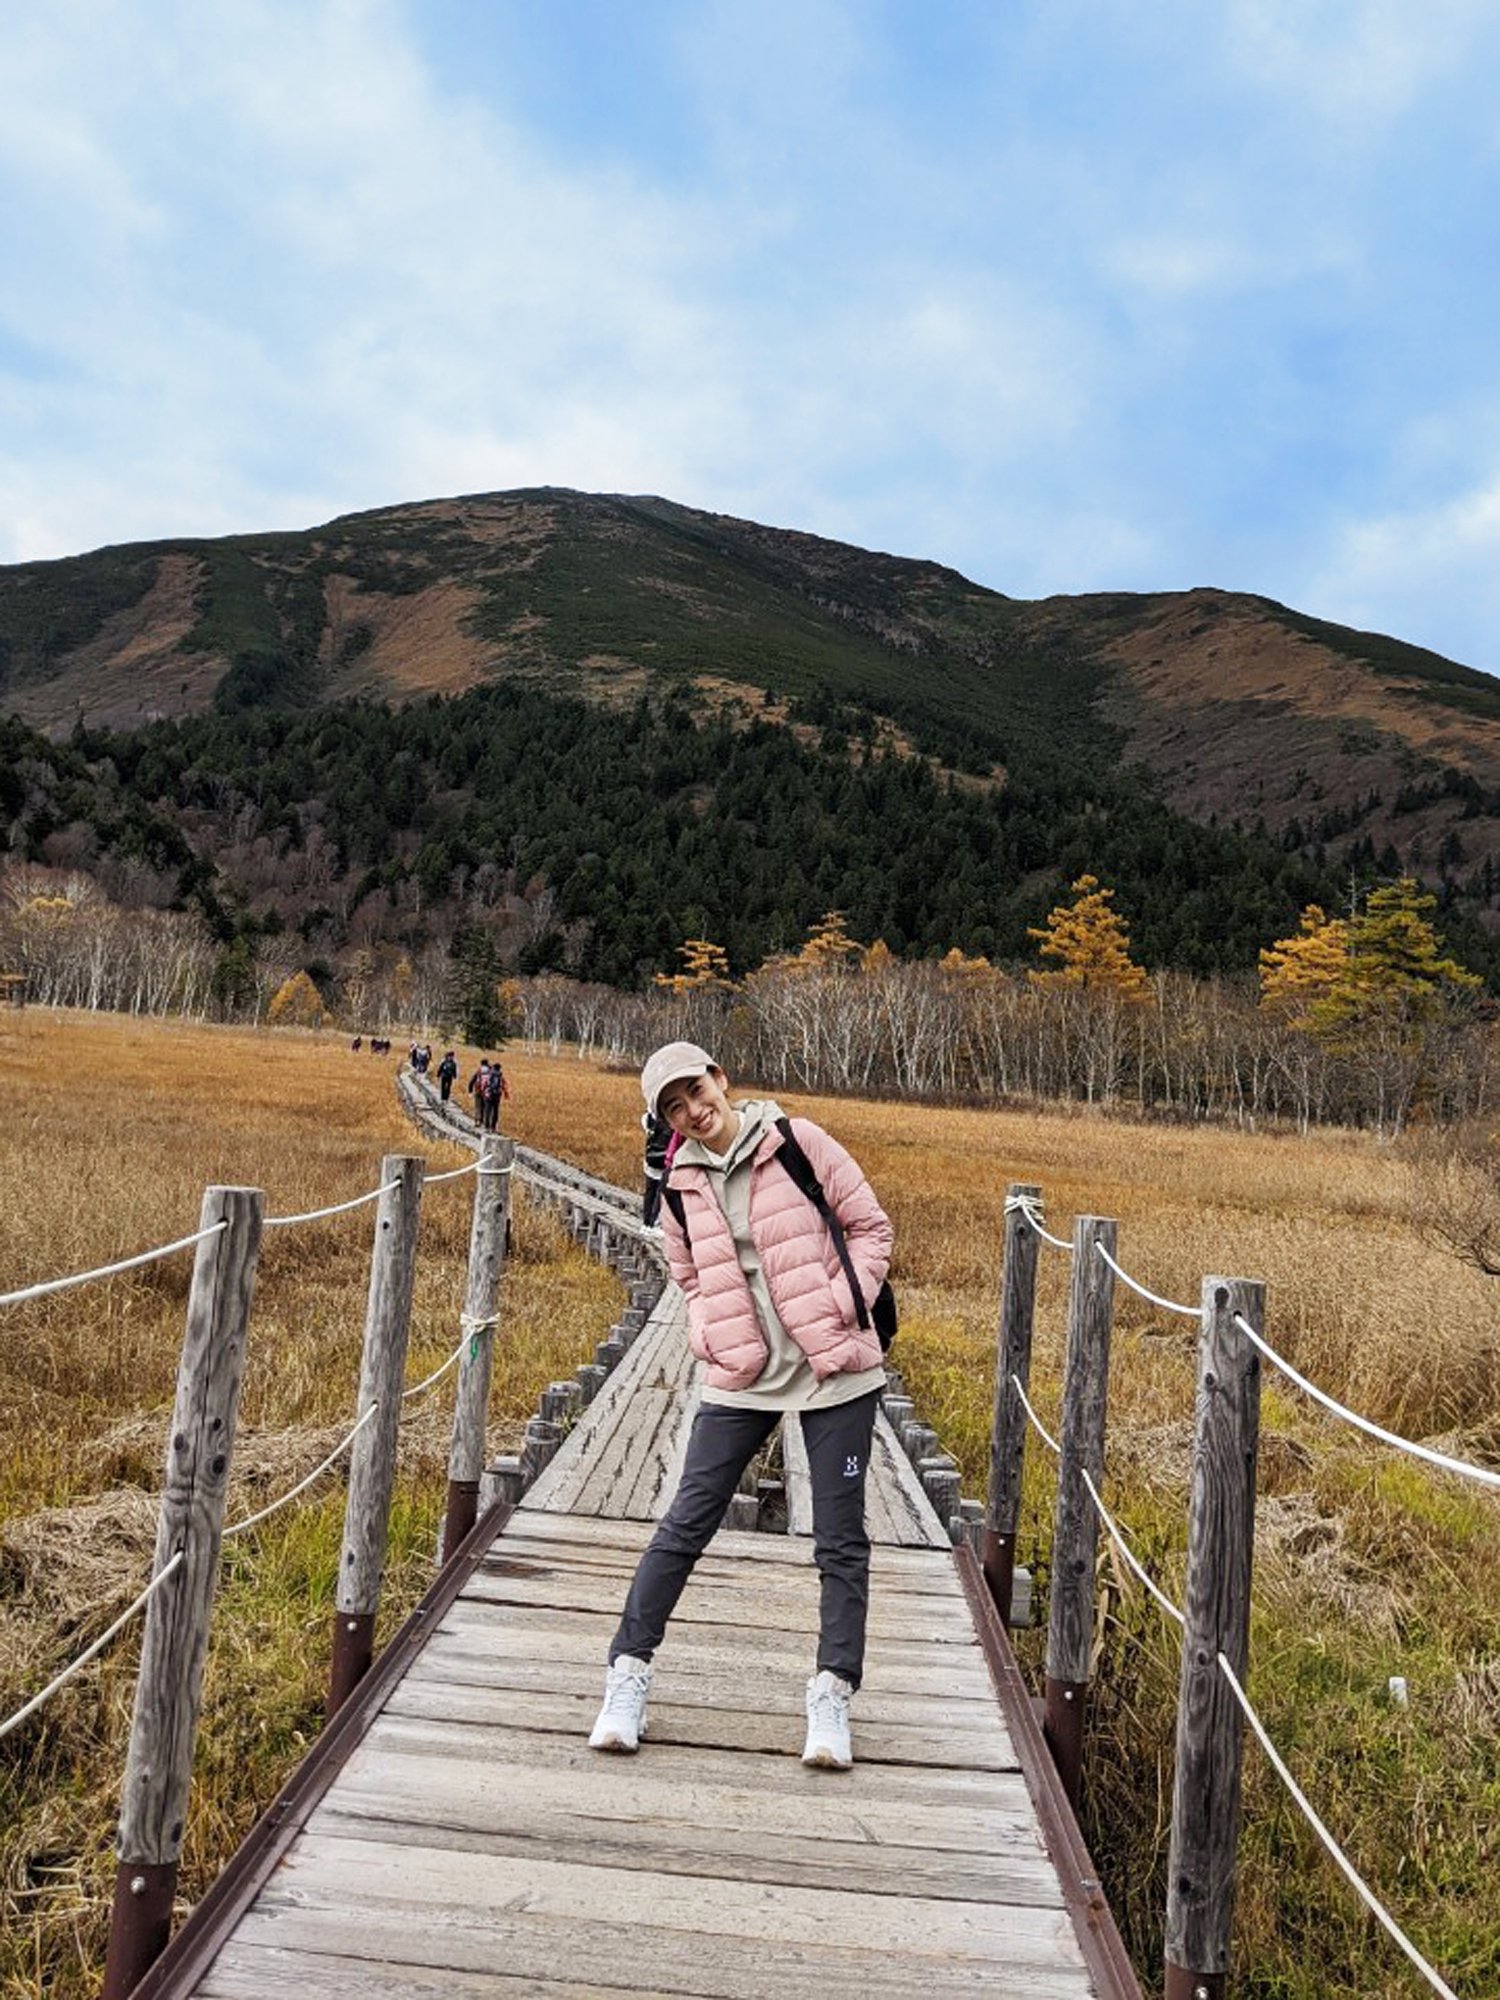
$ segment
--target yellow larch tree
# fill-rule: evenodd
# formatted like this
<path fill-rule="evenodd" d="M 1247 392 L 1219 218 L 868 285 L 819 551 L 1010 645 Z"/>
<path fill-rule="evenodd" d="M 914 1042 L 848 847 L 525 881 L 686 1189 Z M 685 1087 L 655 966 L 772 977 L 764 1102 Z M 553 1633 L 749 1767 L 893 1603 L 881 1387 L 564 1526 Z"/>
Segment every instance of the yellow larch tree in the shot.
<path fill-rule="evenodd" d="M 1308 1026 L 1312 1010 L 1338 988 L 1348 975 L 1348 924 L 1342 919 L 1328 917 L 1320 906 L 1313 904 L 1303 910 L 1296 935 L 1281 939 L 1259 952 L 1260 1003 L 1263 1008 L 1285 1016 L 1290 1026 L 1301 1028 Z"/>
<path fill-rule="evenodd" d="M 1054 907 L 1044 927 L 1032 927 L 1028 933 L 1039 941 L 1039 955 L 1060 960 L 1060 968 L 1029 972 L 1030 982 L 1038 987 L 1075 986 L 1092 993 L 1140 1002 L 1150 997 L 1147 972 L 1130 959 L 1128 934 L 1118 913 L 1110 906 L 1114 891 L 1100 886 L 1096 877 L 1085 873 L 1072 884 L 1073 902 Z"/>
<path fill-rule="evenodd" d="M 270 1025 L 317 1027 L 322 1025 L 327 1013 L 316 985 L 306 971 L 298 971 L 284 980 L 270 1001 L 266 1018 Z"/>
<path fill-rule="evenodd" d="M 680 997 L 714 987 L 728 988 L 733 985 L 726 951 L 714 942 L 699 938 L 688 938 L 677 948 L 682 964 L 677 973 L 655 973 L 655 984 Z"/>

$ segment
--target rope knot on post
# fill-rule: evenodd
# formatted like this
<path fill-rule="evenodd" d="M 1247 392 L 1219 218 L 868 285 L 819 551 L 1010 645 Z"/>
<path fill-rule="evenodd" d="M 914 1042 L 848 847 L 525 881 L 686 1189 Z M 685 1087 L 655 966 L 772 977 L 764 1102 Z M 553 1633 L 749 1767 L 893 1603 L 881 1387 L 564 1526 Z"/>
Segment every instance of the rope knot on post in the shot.
<path fill-rule="evenodd" d="M 483 1314 L 472 1314 L 464 1310 L 460 1315 L 460 1332 L 469 1337 L 469 1357 L 471 1361 L 477 1358 L 480 1342 L 485 1334 L 494 1330 L 499 1324 L 500 1316 L 498 1312 Z"/>

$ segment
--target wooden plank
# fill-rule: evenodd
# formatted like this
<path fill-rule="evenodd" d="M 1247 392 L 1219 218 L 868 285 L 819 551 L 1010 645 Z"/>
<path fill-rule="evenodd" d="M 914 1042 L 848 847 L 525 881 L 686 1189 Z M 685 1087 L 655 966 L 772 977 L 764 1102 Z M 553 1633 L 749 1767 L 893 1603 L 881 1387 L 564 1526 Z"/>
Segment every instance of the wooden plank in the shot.
<path fill-rule="evenodd" d="M 301 2000 L 368 2000 L 376 1989 L 383 2000 L 430 2000 L 434 1994 L 450 2000 L 511 2000 L 537 1994 L 537 1983 L 534 1977 L 492 1971 L 457 1973 L 449 1966 L 407 1966 L 384 1963 L 373 1977 L 370 1962 L 328 1953 L 292 1951 L 272 1946 L 246 1945 L 234 1939 L 227 1945 L 198 1989 L 204 2000 L 284 2000 L 293 1993 Z M 552 2000 L 639 2000 L 640 1986 L 621 1986 L 548 1979 L 545 1990 Z"/>
<path fill-rule="evenodd" d="M 628 1497 L 635 1482 L 639 1455 L 648 1451 L 673 1403 L 685 1348 L 675 1315 L 666 1301 L 660 1303 L 629 1356 L 617 1371 L 621 1379 L 620 1395 L 608 1410 L 609 1434 L 601 1437 L 577 1487 L 571 1511 L 617 1517 L 629 1515 Z M 633 1366 L 639 1348 L 647 1348 L 646 1360 Z"/>
<path fill-rule="evenodd" d="M 395 1991 L 387 1982 L 437 1969 L 448 2000 L 510 2000 L 511 1993 L 609 1992 L 628 1967 L 633 1995 L 701 1995 L 703 2000 L 765 2000 L 769 1993 L 843 2000 L 998 2000 L 993 1964 L 830 1946 L 819 1940 L 712 1938 L 663 1930 L 647 1936 L 635 1923 L 610 1916 L 607 1902 L 583 1919 L 563 1920 L 531 1910 L 520 1897 L 501 1909 L 447 1913 L 437 1926 L 419 1908 L 366 1901 L 353 1928 L 345 1911 L 328 1907 L 314 1894 L 279 1889 L 248 1917 L 236 1945 L 242 1952 L 262 1947 L 276 1974 L 291 1976 L 265 1993 L 264 2000 L 302 1992 L 297 1979 L 310 1954 L 358 1968 L 354 1980 L 334 1995 Z M 1030 1967 L 1009 1977 L 1002 2000 L 1088 2000 L 1091 1989 L 1082 1969 Z M 433 1986 L 414 1986 L 412 2000 L 425 2000 Z M 241 1987 L 233 2000 L 260 2000 Z M 649 1968 L 641 1964 L 645 1944 L 650 1948 Z"/>
<path fill-rule="evenodd" d="M 735 1649 L 742 1662 L 742 1671 L 751 1672 L 749 1664 L 767 1647 L 808 1641 L 816 1628 L 815 1622 L 799 1628 L 775 1628 L 770 1634 L 751 1623 L 722 1620 L 689 1621 L 680 1617 L 673 1620 L 671 1644 L 675 1653 L 708 1638 Z M 959 1630 L 933 1637 L 924 1626 L 917 1636 L 872 1629 L 866 1647 L 866 1674 L 873 1672 L 871 1661 L 890 1660 L 926 1664 L 946 1655 L 960 1661 L 978 1658 L 976 1648 Z M 568 1632 L 591 1635 L 601 1657 L 619 1622 L 618 1604 L 614 1609 L 589 1612 L 540 1606 L 509 1606 L 508 1611 L 513 1620 L 524 1610 L 526 1625 L 548 1639 Z"/>
<path fill-rule="evenodd" d="M 362 1912 L 373 1906 L 404 1908 L 416 1923 L 464 1921 L 476 1914 L 500 1912 L 517 1900 L 526 1910 L 577 1924 L 606 1907 L 637 1930 L 636 1970 L 649 1963 L 647 1931 L 690 1933 L 706 1951 L 719 1936 L 772 1944 L 794 1937 L 875 1952 L 898 1952 L 946 1962 L 967 1960 L 1006 1969 L 1083 1963 L 1067 1915 L 1058 1909 L 880 1896 L 850 1889 L 839 1892 L 715 1878 L 711 1891 L 680 1878 L 546 1860 L 385 1845 L 307 1831 L 279 1872 L 282 1894 L 348 1910 L 351 1942 L 359 1933 Z"/>
<path fill-rule="evenodd" d="M 868 1797 L 943 1804 L 997 1796 L 995 1787 L 1015 1784 L 1014 1772 L 979 1771 L 966 1765 L 934 1766 L 876 1762 L 856 1763 L 853 1773 L 833 1777 L 802 1765 L 798 1756 L 659 1742 L 640 1754 L 663 1779 L 686 1784 L 720 1782 L 733 1786 L 752 1782 L 766 1798 L 768 1816 L 793 1810 L 783 1798 L 827 1797 L 830 1788 L 851 1803 Z M 581 1783 L 591 1782 L 603 1762 L 582 1737 L 459 1721 L 424 1713 L 424 1688 L 417 1686 L 398 1689 L 367 1740 L 376 1747 L 393 1735 L 433 1753 L 463 1760 L 521 1761 L 536 1768 L 565 1768 L 577 1772 Z"/>
<path fill-rule="evenodd" d="M 700 1621 L 814 1634 L 820 1629 L 818 1590 L 810 1577 L 799 1586 L 746 1592 L 695 1590 L 690 1583 L 673 1616 L 673 1627 Z M 613 1580 L 552 1580 L 478 1573 L 463 1593 L 466 1601 L 485 1602 L 618 1619 L 625 1594 Z M 868 1631 L 874 1635 L 973 1646 L 973 1629 L 956 1608 L 934 1598 L 916 1599 L 912 1607 L 887 1604 L 876 1592 L 870 1606 Z"/>
<path fill-rule="evenodd" d="M 928 1812 L 913 1819 L 905 1808 L 808 1799 L 799 1807 L 795 1831 L 780 1826 L 768 1840 L 764 1798 L 748 1785 L 735 1792 L 667 1785 L 640 1778 L 641 1760 L 611 1760 L 590 1784 L 572 1772 L 537 1773 L 525 1766 L 493 1766 L 390 1758 L 343 1784 L 310 1824 L 314 1833 L 502 1856 L 544 1853 L 548 1859 L 700 1877 L 722 1873 L 743 1880 L 840 1890 L 855 1882 L 863 1893 L 1062 1907 L 1061 1889 L 1029 1814 Z"/>
<path fill-rule="evenodd" d="M 569 1583 L 575 1580 L 629 1582 L 640 1562 L 640 1552 L 592 1544 L 564 1546 L 532 1543 L 522 1538 L 501 1537 L 474 1574 L 488 1578 L 525 1577 Z M 817 1574 L 808 1542 L 786 1544 L 798 1552 L 797 1560 L 780 1564 L 726 1556 L 713 1543 L 696 1562 L 689 1587 L 727 1587 L 753 1593 L 799 1591 L 816 1588 Z M 911 1610 L 927 1605 L 966 1610 L 951 1564 L 925 1570 L 882 1563 L 877 1556 L 871 1563 L 871 1589 L 889 1602 L 901 1601 Z"/>
<path fill-rule="evenodd" d="M 622 1362 L 617 1366 L 556 1455 L 527 1492 L 521 1504 L 525 1511 L 582 1511 L 575 1503 L 597 1456 L 606 1450 L 626 1412 L 635 1387 L 657 1367 L 663 1342 L 671 1338 L 670 1314 L 658 1308 Z"/>
<path fill-rule="evenodd" d="M 883 1482 L 891 1511 L 895 1537 L 901 1545 L 951 1550 L 952 1544 L 945 1525 L 938 1518 L 917 1476 L 883 1412 L 878 1413 L 873 1437 L 870 1477 Z"/>
<path fill-rule="evenodd" d="M 642 1551 L 655 1531 L 653 1524 L 540 1511 L 515 1515 L 495 1546 L 498 1551 L 512 1538 L 526 1542 L 582 1547 L 587 1545 Z M 722 1528 L 710 1543 L 708 1552 L 753 1563 L 812 1564 L 811 1551 L 805 1539 Z M 872 1573 L 924 1573 L 948 1578 L 958 1589 L 950 1544 L 937 1547 L 926 1543 L 909 1547 L 882 1545 L 872 1550 Z"/>
<path fill-rule="evenodd" d="M 476 1650 L 458 1651 L 432 1643 L 407 1676 L 410 1686 L 435 1685 L 452 1691 L 475 1689 L 516 1695 L 515 1717 L 531 1712 L 531 1705 L 554 1699 L 559 1716 L 572 1715 L 576 1701 L 597 1704 L 603 1677 L 602 1660 L 553 1661 L 550 1679 L 546 1652 L 518 1660 Z M 955 1734 L 976 1733 L 987 1741 L 1004 1740 L 1003 1725 L 992 1696 L 974 1674 L 963 1681 L 964 1692 L 948 1694 L 939 1702 L 929 1689 L 907 1690 L 885 1687 L 877 1677 L 855 1696 L 855 1717 L 864 1724 L 879 1722 L 928 1730 L 938 1727 Z M 709 1670 L 669 1655 L 658 1670 L 652 1696 L 652 1711 L 699 1709 L 719 1728 L 720 1740 L 734 1744 L 735 1715 L 744 1705 L 743 1675 L 736 1695 L 733 1667 Z M 790 1672 L 764 1674 L 756 1706 L 764 1715 L 799 1718 L 803 1712 L 803 1687 L 810 1669 L 810 1647 L 795 1659 Z"/>
<path fill-rule="evenodd" d="M 320 1813 L 314 1830 L 402 1848 L 422 1844 L 442 1850 L 514 1858 L 545 1852 L 551 1860 L 701 1879 L 722 1874 L 739 1881 L 842 1890 L 854 1876 L 865 1894 L 906 1898 L 919 1895 L 960 1902 L 1000 1902 L 1025 1907 L 1061 1907 L 1060 1886 L 1045 1856 L 1031 1867 L 988 1855 L 943 1854 L 920 1848 L 874 1848 L 858 1841 L 810 1840 L 778 1829 L 774 1846 L 765 1845 L 765 1829 L 725 1832 L 537 1811 L 525 1797 L 517 1798 L 490 1831 L 452 1825 L 436 1800 L 426 1812 L 409 1812 L 403 1801 L 385 1805 L 366 1799 L 358 1807 L 341 1792 L 346 1809 Z"/>
<path fill-rule="evenodd" d="M 515 1756 L 457 1759 L 443 1754 L 433 1734 L 390 1729 L 353 1758 L 323 1809 L 342 1809 L 353 1800 L 376 1799 L 414 1809 L 447 1810 L 448 1822 L 482 1831 L 503 1825 L 506 1799 L 522 1799 L 594 1824 L 631 1818 L 660 1827 L 737 1831 L 764 1837 L 767 1830 L 767 1793 L 757 1781 L 762 1759 L 742 1754 L 729 1767 L 735 1774 L 710 1780 L 660 1768 L 652 1746 L 634 1757 L 541 1766 L 528 1761 L 524 1742 Z M 874 1795 L 856 1778 L 817 1781 L 801 1788 L 796 1806 L 788 1812 L 798 1836 L 863 1843 L 871 1849 L 930 1847 L 939 1852 L 1007 1855 L 1042 1864 L 1046 1854 L 1021 1777 L 1007 1774 L 989 1778 L 981 1789 L 933 1801 Z"/>
<path fill-rule="evenodd" d="M 598 1695 L 572 1696 L 430 1681 L 409 1676 L 388 1704 L 392 1714 L 419 1713 L 430 1719 L 555 1734 L 582 1742 L 600 1705 Z M 902 1723 L 862 1721 L 856 1704 L 853 1722 L 856 1755 L 862 1765 L 890 1762 L 978 1771 L 1008 1771 L 1017 1768 L 1013 1750 L 1004 1735 L 940 1724 L 929 1728 Z M 650 1731 L 657 1742 L 708 1748 L 722 1747 L 726 1731 L 724 1712 L 651 1701 Z M 803 1739 L 802 1719 L 747 1709 L 734 1718 L 733 1743 L 738 1748 L 772 1757 L 799 1758 Z"/>
<path fill-rule="evenodd" d="M 580 1666 L 602 1675 L 604 1655 L 597 1628 L 552 1630 L 540 1635 L 485 1607 L 483 1616 L 465 1616 L 461 1624 L 445 1620 L 441 1632 L 473 1649 L 476 1657 L 493 1661 L 497 1675 L 506 1662 L 533 1662 L 544 1675 L 549 1664 Z M 878 1692 L 918 1694 L 927 1699 L 994 1699 L 986 1667 L 978 1655 L 945 1648 L 945 1662 L 935 1665 L 926 1650 L 877 1644 L 867 1650 L 865 1682 L 859 1699 Z M 657 1681 L 689 1685 L 701 1679 L 715 1680 L 743 1696 L 746 1667 L 744 1651 L 718 1628 L 706 1627 L 680 1639 L 676 1634 L 657 1658 Z M 810 1648 L 801 1637 L 785 1636 L 764 1642 L 755 1657 L 758 1682 L 794 1686 L 807 1671 Z"/>
<path fill-rule="evenodd" d="M 654 1457 L 643 1459 L 631 1500 L 631 1513 L 659 1520 L 667 1513 L 680 1483 L 691 1433 L 700 1402 L 702 1381 L 701 1370 L 686 1346 L 685 1328 L 675 1397 L 667 1423 L 663 1425 Z"/>

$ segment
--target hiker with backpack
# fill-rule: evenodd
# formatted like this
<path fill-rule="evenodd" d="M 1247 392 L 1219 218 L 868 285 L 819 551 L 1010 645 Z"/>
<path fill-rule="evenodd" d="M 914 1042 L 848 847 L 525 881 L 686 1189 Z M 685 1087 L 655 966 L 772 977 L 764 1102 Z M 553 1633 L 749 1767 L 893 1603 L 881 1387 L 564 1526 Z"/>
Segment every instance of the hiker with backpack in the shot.
<path fill-rule="evenodd" d="M 449 1101 L 453 1083 L 457 1075 L 459 1067 L 454 1050 L 448 1049 L 440 1062 L 436 1073 L 439 1081 L 441 1102 L 445 1103 Z"/>
<path fill-rule="evenodd" d="M 498 1131 L 501 1100 L 509 1095 L 502 1068 L 498 1061 L 491 1061 L 488 1066 L 481 1095 L 481 1128 L 492 1133 Z"/>
<path fill-rule="evenodd" d="M 720 1525 L 746 1467 L 786 1414 L 798 1415 L 813 1489 L 814 1557 L 820 1574 L 821 1622 L 815 1673 L 807 1683 L 804 1763 L 831 1769 L 850 1768 L 849 1706 L 861 1679 L 868 1600 L 869 1542 L 864 1523 L 864 1493 L 872 1433 L 884 1376 L 881 1319 L 887 1316 L 892 1228 L 857 1163 L 833 1137 L 807 1118 L 786 1119 L 769 1099 L 730 1102 L 726 1074 L 700 1046 L 673 1042 L 650 1056 L 640 1077 L 648 1115 L 661 1117 L 680 1141 L 662 1182 L 661 1218 L 671 1274 L 687 1298 L 690 1346 L 703 1366 L 703 1386 L 676 1495 L 636 1570 L 609 1654 L 604 1700 L 589 1740 L 594 1749 L 634 1752 L 644 1731 L 653 1657 L 696 1561 Z"/>

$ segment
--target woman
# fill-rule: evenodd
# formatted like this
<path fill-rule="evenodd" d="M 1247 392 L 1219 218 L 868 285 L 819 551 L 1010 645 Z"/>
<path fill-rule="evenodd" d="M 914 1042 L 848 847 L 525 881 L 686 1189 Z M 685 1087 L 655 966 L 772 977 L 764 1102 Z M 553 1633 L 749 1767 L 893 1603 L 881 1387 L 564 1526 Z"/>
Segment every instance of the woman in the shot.
<path fill-rule="evenodd" d="M 704 1367 L 702 1392 L 677 1493 L 636 1571 L 610 1652 L 604 1702 L 589 1740 L 594 1749 L 634 1752 L 643 1733 L 653 1654 L 696 1561 L 720 1524 L 745 1468 L 785 1414 L 798 1414 L 814 1489 L 814 1555 L 821 1579 L 820 1641 L 815 1674 L 807 1685 L 805 1763 L 832 1769 L 850 1768 L 849 1703 L 861 1680 L 868 1595 L 869 1542 L 864 1527 L 864 1489 L 872 1431 L 884 1375 L 879 1339 L 867 1315 L 858 1314 L 841 1258 L 821 1215 L 776 1157 L 786 1144 L 773 1100 L 730 1103 L 726 1074 L 700 1046 L 673 1042 L 649 1057 L 641 1078 L 648 1113 L 662 1115 L 681 1140 L 666 1176 L 662 1219 L 670 1271 L 687 1299 L 690 1346 Z M 831 1136 L 809 1120 L 789 1122 L 843 1229 L 847 1254 L 868 1308 L 889 1267 L 892 1229 L 856 1162 Z"/>

